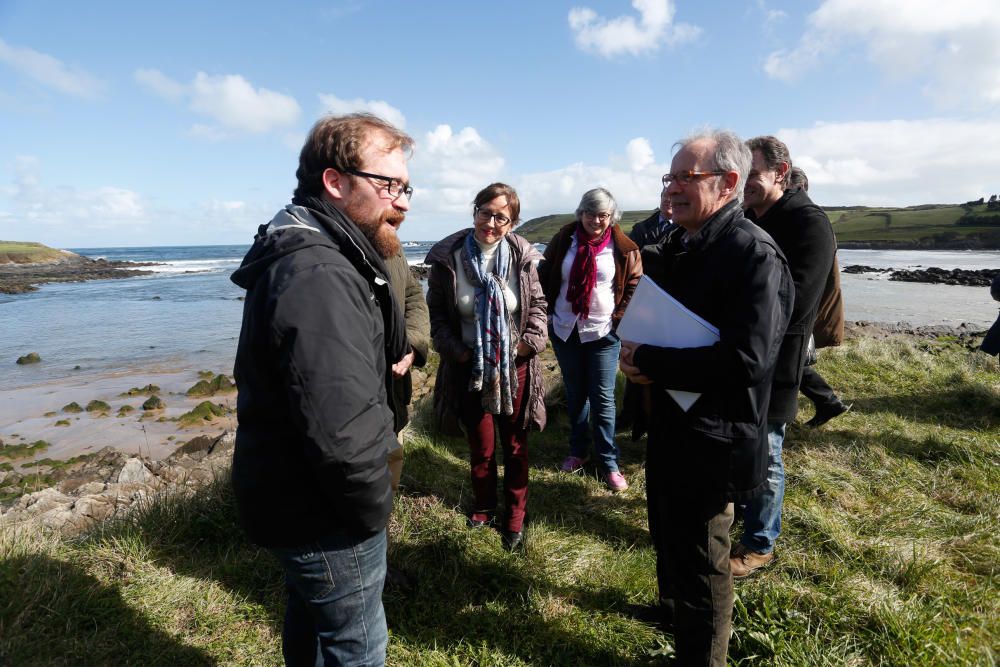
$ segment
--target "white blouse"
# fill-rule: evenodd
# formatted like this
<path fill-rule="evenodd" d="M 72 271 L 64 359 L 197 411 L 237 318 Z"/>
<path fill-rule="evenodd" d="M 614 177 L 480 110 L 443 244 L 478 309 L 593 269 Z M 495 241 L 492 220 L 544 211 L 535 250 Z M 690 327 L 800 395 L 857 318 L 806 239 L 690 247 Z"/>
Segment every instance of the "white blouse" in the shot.
<path fill-rule="evenodd" d="M 591 295 L 589 317 L 583 320 L 572 311 L 572 306 L 566 297 L 571 269 L 577 253 L 578 242 L 575 234 L 561 266 L 561 288 L 551 318 L 553 331 L 563 341 L 568 340 L 574 328 L 578 330 L 581 342 L 590 342 L 604 337 L 611 331 L 614 308 L 614 288 L 613 283 L 615 275 L 614 250 L 614 242 L 609 243 L 596 257 L 597 279 Z"/>

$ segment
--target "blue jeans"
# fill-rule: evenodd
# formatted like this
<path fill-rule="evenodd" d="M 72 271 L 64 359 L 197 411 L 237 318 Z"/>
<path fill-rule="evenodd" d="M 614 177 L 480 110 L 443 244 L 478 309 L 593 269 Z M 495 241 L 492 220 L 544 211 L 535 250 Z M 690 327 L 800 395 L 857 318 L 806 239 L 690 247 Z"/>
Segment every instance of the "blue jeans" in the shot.
<path fill-rule="evenodd" d="M 768 422 L 767 426 L 768 430 L 769 460 L 766 487 L 763 493 L 750 500 L 745 507 L 743 535 L 740 541 L 744 546 L 758 553 L 769 553 L 773 551 L 775 542 L 781 531 L 781 515 L 784 492 L 785 478 L 782 457 L 782 446 L 785 435 L 786 425 L 782 423 Z"/>
<path fill-rule="evenodd" d="M 597 340 L 584 343 L 580 341 L 578 330 L 574 329 L 568 340 L 563 341 L 552 332 L 550 327 L 550 338 L 559 363 L 565 387 L 566 398 L 571 427 L 570 454 L 582 459 L 587 458 L 592 434 L 599 460 L 607 473 L 618 471 L 618 449 L 614 439 L 616 410 L 615 397 L 615 385 L 621 341 L 615 333 L 611 332 Z"/>
<path fill-rule="evenodd" d="M 283 655 L 287 666 L 352 665 L 379 666 L 384 664 L 388 639 L 387 626 L 381 598 L 386 570 L 386 534 L 384 530 L 372 537 L 360 540 L 343 534 L 328 537 L 300 548 L 274 548 L 270 549 L 283 568 L 289 597 L 283 627 Z"/>

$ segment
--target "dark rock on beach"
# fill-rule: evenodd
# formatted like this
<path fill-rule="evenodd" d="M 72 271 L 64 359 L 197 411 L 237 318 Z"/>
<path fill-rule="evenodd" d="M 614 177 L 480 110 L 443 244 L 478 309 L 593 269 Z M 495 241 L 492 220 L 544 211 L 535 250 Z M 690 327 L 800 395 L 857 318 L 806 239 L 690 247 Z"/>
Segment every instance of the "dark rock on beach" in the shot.
<path fill-rule="evenodd" d="M 1000 274 L 1000 270 L 988 270 L 944 269 L 933 267 L 924 269 L 906 270 L 894 270 L 889 279 L 894 281 L 917 282 L 925 283 L 988 287 L 995 275 Z"/>
<path fill-rule="evenodd" d="M 57 259 L 30 263 L 0 262 L 0 293 L 15 294 L 38 290 L 38 285 L 55 282 L 79 282 L 91 280 L 124 278 L 152 273 L 139 267 L 152 266 L 156 263 L 139 263 L 90 259 L 64 250 Z"/>
<path fill-rule="evenodd" d="M 1000 270 L 983 269 L 979 270 L 957 269 L 945 269 L 934 267 L 911 269 L 894 269 L 880 268 L 863 265 L 850 265 L 842 268 L 842 273 L 852 274 L 875 273 L 890 273 L 889 279 L 895 281 L 970 286 L 979 286 L 986 287 L 990 286 L 993 277 L 1000 274 Z"/>

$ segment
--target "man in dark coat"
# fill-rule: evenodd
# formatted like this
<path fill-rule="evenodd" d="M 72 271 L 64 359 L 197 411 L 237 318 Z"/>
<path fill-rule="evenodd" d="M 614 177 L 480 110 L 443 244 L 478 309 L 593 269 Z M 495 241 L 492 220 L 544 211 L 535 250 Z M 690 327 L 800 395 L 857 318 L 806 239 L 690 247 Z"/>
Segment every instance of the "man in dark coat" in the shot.
<path fill-rule="evenodd" d="M 793 421 L 797 413 L 799 385 L 802 377 L 809 339 L 813 329 L 818 305 L 834 260 L 836 244 L 831 225 L 825 213 L 811 201 L 804 190 L 785 190 L 791 166 L 791 159 L 786 145 L 773 136 L 760 136 L 746 142 L 753 155 L 752 168 L 744 190 L 744 205 L 748 217 L 773 238 L 787 258 L 795 286 L 795 304 L 787 330 L 782 341 L 772 385 L 768 414 L 769 463 L 767 484 L 764 492 L 745 505 L 743 537 L 733 550 L 731 566 L 734 577 L 744 577 L 773 560 L 775 541 L 780 533 L 784 483 L 782 448 L 787 423 Z"/>
<path fill-rule="evenodd" d="M 283 631 L 283 654 L 287 664 L 384 664 L 388 636 L 381 596 L 386 567 L 386 524 L 393 504 L 387 455 L 396 444 L 394 416 L 388 403 L 392 364 L 409 353 L 401 310 L 393 298 L 384 259 L 399 252 L 396 231 L 410 206 L 407 161 L 413 140 L 392 125 L 367 113 L 321 119 L 312 129 L 301 151 L 294 199 L 260 230 L 233 281 L 247 290 L 235 368 L 238 391 L 238 427 L 231 475 L 241 522 L 253 541 L 269 549 L 283 567 L 288 598 Z"/>
<path fill-rule="evenodd" d="M 766 412 L 774 366 L 795 293 L 785 259 L 771 238 L 744 218 L 739 202 L 752 157 L 741 139 L 731 132 L 717 131 L 683 140 L 663 181 L 673 206 L 673 219 L 679 226 L 658 245 L 648 247 L 641 253 L 646 275 L 690 310 L 719 329 L 719 341 L 708 347 L 668 348 L 623 341 L 620 368 L 634 382 L 651 385 L 654 407 L 650 422 L 646 484 L 655 490 L 657 513 L 650 516 L 654 547 L 665 554 L 665 570 L 657 573 L 666 624 L 673 624 L 678 664 L 726 665 L 733 604 L 733 586 L 729 566 L 729 529 L 733 520 L 733 502 L 747 500 L 765 486 L 767 465 Z M 698 399 L 685 411 L 667 392 L 668 388 L 698 393 Z"/>

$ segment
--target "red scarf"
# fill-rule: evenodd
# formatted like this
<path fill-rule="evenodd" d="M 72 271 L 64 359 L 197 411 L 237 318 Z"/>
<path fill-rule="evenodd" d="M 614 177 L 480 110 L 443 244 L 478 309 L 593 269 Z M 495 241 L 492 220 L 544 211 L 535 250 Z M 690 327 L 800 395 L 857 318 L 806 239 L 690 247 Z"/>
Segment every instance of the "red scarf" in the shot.
<path fill-rule="evenodd" d="M 596 261 L 598 254 L 604 250 L 611 241 L 611 226 L 598 238 L 588 239 L 582 227 L 579 222 L 575 232 L 577 240 L 577 251 L 571 268 L 566 298 L 570 302 L 573 313 L 578 315 L 582 319 L 588 319 L 589 315 L 592 293 L 597 281 L 597 265 Z"/>

